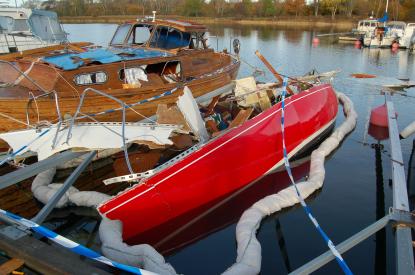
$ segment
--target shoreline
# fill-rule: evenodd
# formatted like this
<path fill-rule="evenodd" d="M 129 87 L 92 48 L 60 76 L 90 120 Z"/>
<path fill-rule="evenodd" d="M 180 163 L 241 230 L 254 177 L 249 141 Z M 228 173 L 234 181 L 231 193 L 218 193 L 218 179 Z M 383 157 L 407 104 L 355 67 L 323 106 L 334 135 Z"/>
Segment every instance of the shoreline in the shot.
<path fill-rule="evenodd" d="M 323 17 L 286 17 L 264 18 L 241 19 L 233 18 L 222 18 L 200 17 L 167 16 L 157 16 L 163 19 L 172 18 L 182 20 L 192 21 L 203 24 L 233 25 L 250 26 L 279 26 L 287 28 L 325 28 L 330 27 L 338 29 L 351 29 L 355 27 L 359 18 L 340 18 L 332 21 L 331 18 Z M 127 21 L 136 20 L 138 16 L 130 15 L 117 15 L 115 16 L 71 16 L 73 17 L 64 16 L 60 17 L 61 23 L 68 24 L 106 23 L 119 24 Z"/>

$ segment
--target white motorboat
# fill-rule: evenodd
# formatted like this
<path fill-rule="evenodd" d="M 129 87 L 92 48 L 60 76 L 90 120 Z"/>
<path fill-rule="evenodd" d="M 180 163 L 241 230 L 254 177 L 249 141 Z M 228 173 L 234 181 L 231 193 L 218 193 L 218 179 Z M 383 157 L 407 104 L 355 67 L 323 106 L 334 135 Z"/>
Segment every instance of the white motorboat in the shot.
<path fill-rule="evenodd" d="M 399 47 L 404 48 L 409 48 L 409 49 L 414 46 L 415 46 L 415 23 L 408 23 L 406 26 L 405 30 L 402 37 L 399 40 Z"/>
<path fill-rule="evenodd" d="M 67 42 L 67 37 L 60 24 L 56 13 L 51 11 L 31 9 L 22 8 L 0 7 L 0 54 L 16 52 L 37 48 L 59 44 Z"/>

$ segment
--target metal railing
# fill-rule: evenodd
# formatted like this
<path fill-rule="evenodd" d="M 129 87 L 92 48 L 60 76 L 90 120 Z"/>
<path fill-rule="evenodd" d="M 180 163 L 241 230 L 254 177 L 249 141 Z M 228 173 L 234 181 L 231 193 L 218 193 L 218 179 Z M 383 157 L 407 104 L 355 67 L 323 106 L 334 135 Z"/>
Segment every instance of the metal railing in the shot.
<path fill-rule="evenodd" d="M 93 88 L 86 88 L 83 92 L 80 98 L 80 102 L 79 103 L 76 111 L 70 122 L 69 129 L 67 134 L 66 143 L 69 143 L 71 136 L 73 126 L 79 115 L 81 111 L 82 106 L 84 103 L 85 98 L 88 93 L 95 93 L 108 98 L 120 104 L 122 109 L 121 108 L 122 114 L 122 129 L 121 138 L 122 138 L 124 154 L 127 166 L 131 174 L 134 174 L 131 164 L 129 160 L 125 138 L 125 131 L 126 113 L 126 109 L 128 106 L 126 103 L 119 99 L 106 93 Z M 91 116 L 85 115 L 87 117 L 94 120 L 95 121 Z M 104 126 L 105 128 L 105 125 L 101 125 Z"/>

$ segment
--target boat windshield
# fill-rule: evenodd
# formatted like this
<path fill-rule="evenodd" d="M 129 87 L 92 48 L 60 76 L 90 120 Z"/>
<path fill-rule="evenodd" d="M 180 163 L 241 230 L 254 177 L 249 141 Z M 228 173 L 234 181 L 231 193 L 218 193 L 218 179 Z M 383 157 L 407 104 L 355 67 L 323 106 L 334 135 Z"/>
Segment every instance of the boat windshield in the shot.
<path fill-rule="evenodd" d="M 29 18 L 28 22 L 31 30 L 33 34 L 45 41 L 66 41 L 67 39 L 66 34 L 63 30 L 58 20 L 56 13 L 54 13 L 47 11 L 39 10 L 35 10 Z M 15 22 L 20 21 L 19 19 Z M 23 29 L 23 25 L 21 28 Z"/>
<path fill-rule="evenodd" d="M 182 32 L 176 29 L 169 27 L 163 26 L 159 26 L 157 29 L 150 42 L 150 47 L 164 49 L 174 49 L 179 48 L 188 47 L 190 43 L 191 33 Z"/>
<path fill-rule="evenodd" d="M 153 29 L 153 25 L 140 24 L 133 27 L 133 30 L 130 35 L 128 40 L 128 44 L 133 45 L 145 45 L 146 43 L 150 38 Z"/>
<path fill-rule="evenodd" d="M 131 25 L 129 24 L 123 24 L 118 27 L 111 41 L 110 45 L 116 45 L 123 44 L 128 34 L 131 27 Z"/>

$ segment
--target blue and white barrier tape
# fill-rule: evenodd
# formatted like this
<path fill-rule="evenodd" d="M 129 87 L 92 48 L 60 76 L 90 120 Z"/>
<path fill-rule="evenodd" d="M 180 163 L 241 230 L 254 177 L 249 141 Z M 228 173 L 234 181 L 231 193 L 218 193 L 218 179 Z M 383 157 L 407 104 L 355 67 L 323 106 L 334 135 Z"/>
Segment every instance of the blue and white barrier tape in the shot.
<path fill-rule="evenodd" d="M 109 259 L 88 248 L 70 240 L 50 230 L 31 221 L 9 212 L 4 210 L 0 209 L 0 213 L 18 223 L 18 224 L 30 229 L 39 234 L 46 237 L 52 241 L 70 250 L 75 253 L 86 257 L 92 260 L 94 260 L 119 269 L 125 271 L 135 274 L 151 275 L 155 275 L 155 273 L 138 268 L 116 262 Z"/>
<path fill-rule="evenodd" d="M 0 167 L 2 165 L 9 160 L 13 158 L 21 152 L 26 149 L 37 140 L 43 136 L 51 130 L 51 128 L 49 128 L 47 129 L 39 134 L 39 135 L 27 144 L 19 148 L 19 149 L 5 157 L 0 163 Z"/>
<path fill-rule="evenodd" d="M 294 187 L 301 204 L 305 211 L 307 215 L 310 219 L 320 234 L 327 244 L 327 245 L 345 274 L 352 275 L 352 272 L 328 236 L 323 230 L 312 213 L 311 210 L 305 202 L 299 191 L 297 186 L 294 180 L 290 166 L 285 142 L 285 129 L 284 131 L 285 125 L 285 101 L 286 91 L 288 80 L 286 76 L 283 80 L 283 87 L 281 105 L 281 129 L 282 133 L 283 153 L 285 167 L 288 174 L 291 182 Z"/>
<path fill-rule="evenodd" d="M 150 98 L 145 99 L 132 104 L 129 104 L 125 105 L 125 108 L 131 108 L 135 106 L 150 102 L 151 101 L 167 96 L 171 95 L 179 89 L 180 88 L 176 87 L 171 90 L 165 92 L 161 94 L 154 96 Z M 77 119 L 83 119 L 88 117 L 93 117 L 106 114 L 112 113 L 116 111 L 119 111 L 123 109 L 123 107 L 119 107 L 121 108 L 111 109 L 109 109 L 101 112 L 90 114 L 83 116 L 78 117 Z"/>

